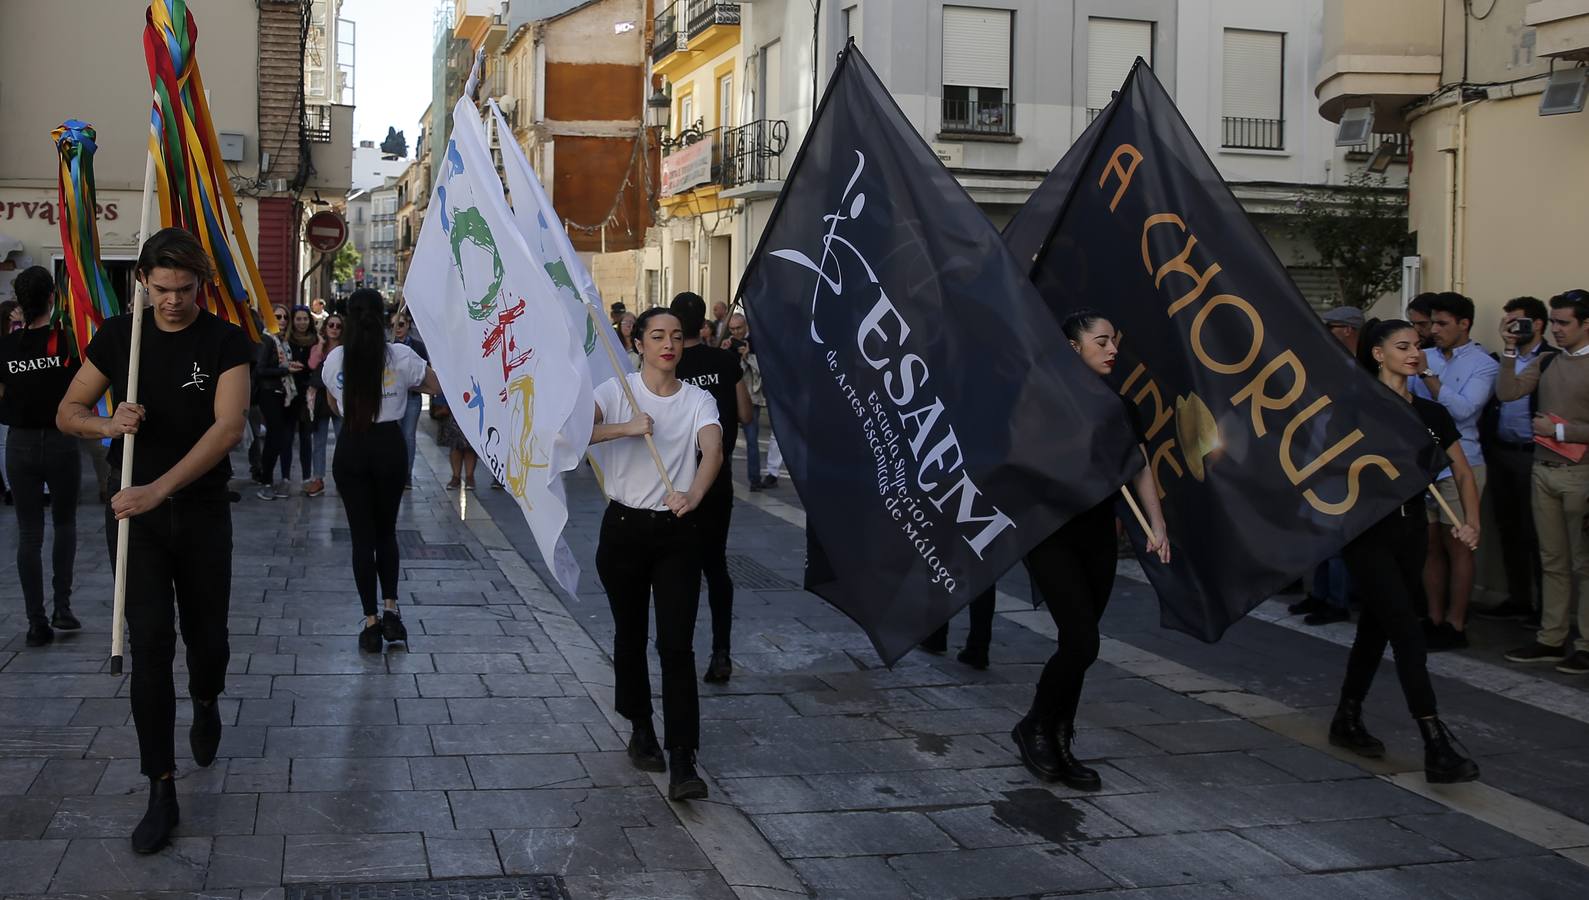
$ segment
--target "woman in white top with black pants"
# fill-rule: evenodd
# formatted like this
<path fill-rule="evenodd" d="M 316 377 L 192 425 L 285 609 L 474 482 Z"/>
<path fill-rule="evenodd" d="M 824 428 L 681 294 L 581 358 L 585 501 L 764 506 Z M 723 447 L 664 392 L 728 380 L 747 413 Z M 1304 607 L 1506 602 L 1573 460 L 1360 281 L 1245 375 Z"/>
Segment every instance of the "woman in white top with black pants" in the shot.
<path fill-rule="evenodd" d="M 425 360 L 407 346 L 386 342 L 383 297 L 372 289 L 358 289 L 348 298 L 344 342 L 328 354 L 320 370 L 334 413 L 342 416 L 332 467 L 334 482 L 345 509 L 352 545 L 352 567 L 366 622 L 359 636 L 359 647 L 368 652 L 381 652 L 382 641 L 407 643 L 407 633 L 396 608 L 399 554 L 396 536 L 397 517 L 409 473 L 407 445 L 401 427 L 411 388 L 430 394 L 441 393 L 437 377 Z M 386 607 L 378 619 L 377 580 Z"/>
<path fill-rule="evenodd" d="M 604 472 L 604 489 L 611 500 L 601 526 L 596 563 L 614 618 L 615 709 L 634 724 L 627 752 L 636 767 L 648 771 L 671 770 L 669 795 L 672 800 L 705 799 L 708 790 L 693 766 L 699 739 L 699 713 L 693 644 L 702 567 L 693 512 L 713 483 L 722 462 L 722 433 L 714 401 L 703 389 L 680 382 L 674 372 L 685 342 L 679 319 L 659 307 L 639 315 L 633 333 L 641 359 L 640 372 L 627 377 L 636 410 L 616 377 L 597 387 L 593 442 L 616 441 Z M 655 735 L 646 648 L 650 599 L 656 597 L 656 645 L 661 667 L 666 760 Z M 644 439 L 649 433 L 676 490 L 668 493 Z"/>

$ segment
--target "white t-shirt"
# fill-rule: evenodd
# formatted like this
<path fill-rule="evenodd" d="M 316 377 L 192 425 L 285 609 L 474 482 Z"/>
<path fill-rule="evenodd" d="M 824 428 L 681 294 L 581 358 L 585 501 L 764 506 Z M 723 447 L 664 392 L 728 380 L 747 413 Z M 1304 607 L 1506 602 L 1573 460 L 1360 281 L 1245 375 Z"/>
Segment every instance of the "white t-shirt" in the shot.
<path fill-rule="evenodd" d="M 427 368 L 426 361 L 406 345 L 388 343 L 386 363 L 382 379 L 382 395 L 377 422 L 400 421 L 406 409 L 410 390 L 419 386 L 424 380 Z M 336 401 L 339 411 L 345 412 L 344 400 L 343 347 L 337 346 L 326 356 L 321 371 L 321 376 L 331 397 Z"/>
<path fill-rule="evenodd" d="M 639 373 L 627 375 L 636 402 L 643 412 L 653 418 L 653 440 L 676 489 L 681 492 L 689 490 L 697 471 L 698 433 L 704 426 L 719 424 L 716 404 L 706 390 L 682 382 L 679 391 L 668 397 L 657 396 L 646 387 Z M 614 501 L 635 509 L 664 510 L 666 491 L 643 437 L 622 437 L 609 442 L 603 485 L 608 496 Z M 610 378 L 595 388 L 594 396 L 605 424 L 622 424 L 636 417 L 617 378 Z"/>

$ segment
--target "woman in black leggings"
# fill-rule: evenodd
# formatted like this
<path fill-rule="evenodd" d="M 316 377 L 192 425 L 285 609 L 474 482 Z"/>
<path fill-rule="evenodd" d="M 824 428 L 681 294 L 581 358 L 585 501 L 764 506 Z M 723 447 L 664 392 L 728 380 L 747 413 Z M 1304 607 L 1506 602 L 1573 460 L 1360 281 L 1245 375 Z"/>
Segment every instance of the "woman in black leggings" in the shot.
<path fill-rule="evenodd" d="M 335 413 L 343 415 L 332 465 L 333 479 L 344 506 L 352 540 L 352 566 L 366 621 L 358 640 L 362 650 L 380 653 L 383 641 L 407 643 L 407 632 L 397 609 L 398 549 L 395 524 L 408 475 L 407 446 L 400 426 L 411 388 L 434 395 L 441 392 L 437 378 L 426 362 L 408 347 L 386 342 L 383 299 L 377 291 L 360 288 L 347 301 L 344 342 L 328 354 L 320 370 Z M 386 608 L 378 618 L 377 582 Z"/>
<path fill-rule="evenodd" d="M 1479 775 L 1478 765 L 1455 750 L 1449 731 L 1437 716 L 1436 699 L 1426 665 L 1426 646 L 1416 607 L 1422 595 L 1422 572 L 1428 546 L 1423 494 L 1415 496 L 1350 542 L 1343 553 L 1352 582 L 1363 600 L 1363 610 L 1348 661 L 1340 702 L 1330 727 L 1329 742 L 1371 759 L 1384 756 L 1384 744 L 1365 729 L 1361 708 L 1388 643 L 1392 649 L 1403 693 L 1424 739 L 1426 779 L 1433 784 L 1475 781 Z M 1359 341 L 1359 361 L 1388 389 L 1411 404 L 1432 438 L 1424 462 L 1430 482 L 1449 462 L 1468 524 L 1451 529 L 1454 537 L 1472 549 L 1477 547 L 1478 492 L 1473 473 L 1459 443 L 1459 433 L 1451 416 L 1441 404 L 1412 395 L 1407 380 L 1425 368 L 1416 330 L 1408 321 L 1370 322 Z"/>
<path fill-rule="evenodd" d="M 1011 731 L 1025 767 L 1042 780 L 1060 781 L 1077 790 L 1096 790 L 1102 785 L 1097 771 L 1081 764 L 1072 753 L 1074 722 L 1086 673 L 1099 654 L 1099 624 L 1112 590 L 1116 566 L 1115 495 L 1111 495 L 1094 507 L 1076 516 L 1032 549 L 1025 560 L 1029 573 L 1057 627 L 1058 647 L 1041 672 L 1031 710 Z M 1112 373 L 1119 347 L 1113 325 L 1098 312 L 1082 310 L 1069 317 L 1062 326 L 1065 334 L 1086 365 L 1100 377 Z M 1152 529 L 1146 549 L 1164 563 L 1170 561 L 1170 549 L 1155 480 L 1146 465 L 1133 479 L 1136 495 Z"/>

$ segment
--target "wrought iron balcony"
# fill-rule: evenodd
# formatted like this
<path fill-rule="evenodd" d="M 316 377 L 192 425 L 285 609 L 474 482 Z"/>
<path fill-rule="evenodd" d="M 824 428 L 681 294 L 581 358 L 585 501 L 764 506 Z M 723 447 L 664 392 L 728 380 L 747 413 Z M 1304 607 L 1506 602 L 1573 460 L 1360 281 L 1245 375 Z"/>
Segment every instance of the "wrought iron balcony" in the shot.
<path fill-rule="evenodd" d="M 1284 150 L 1284 119 L 1276 119 L 1241 117 L 1223 117 L 1222 148 L 1234 149 Z"/>
<path fill-rule="evenodd" d="M 1346 147 L 1345 156 L 1347 160 L 1360 161 L 1371 158 L 1382 146 L 1389 145 L 1392 149 L 1391 161 L 1404 163 L 1409 160 L 1409 135 L 1394 133 L 1375 133 L 1367 143 Z"/>
<path fill-rule="evenodd" d="M 722 0 L 675 0 L 654 16 L 654 31 L 653 62 L 659 61 L 672 53 L 687 49 L 687 41 L 714 25 L 740 25 L 740 5 Z M 681 34 L 684 40 L 681 47 Z"/>
<path fill-rule="evenodd" d="M 942 103 L 942 119 L 940 131 L 947 133 L 955 133 L 1006 136 L 1014 134 L 1014 104 L 991 102 L 959 100 L 945 98 Z"/>
<path fill-rule="evenodd" d="M 723 132 L 721 162 L 721 185 L 727 189 L 762 182 L 775 182 L 783 180 L 781 155 L 788 143 L 788 126 L 785 120 L 760 120 Z"/>
<path fill-rule="evenodd" d="M 301 126 L 304 139 L 316 143 L 329 143 L 332 139 L 332 109 L 331 105 L 309 103 L 302 106 Z"/>

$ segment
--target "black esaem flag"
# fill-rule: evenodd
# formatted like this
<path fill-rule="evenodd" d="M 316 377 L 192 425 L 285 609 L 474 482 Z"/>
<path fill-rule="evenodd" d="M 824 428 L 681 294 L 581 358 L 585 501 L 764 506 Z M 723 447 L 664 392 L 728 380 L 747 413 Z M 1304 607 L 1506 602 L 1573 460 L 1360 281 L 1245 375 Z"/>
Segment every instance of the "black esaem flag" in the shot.
<path fill-rule="evenodd" d="M 1057 320 L 1084 306 L 1102 311 L 1121 331 L 1121 355 L 1110 384 L 1137 406 L 1148 437 L 1149 460 L 1160 487 L 1174 557 L 1170 566 L 1143 566 L 1160 599 L 1162 623 L 1209 641 L 1218 639 L 1230 624 L 1429 484 L 1418 455 L 1429 447 L 1429 437 L 1408 404 L 1367 376 L 1322 325 L 1218 173 L 1149 67 L 1139 59 L 1119 93 L 1005 229 L 1004 241 L 1023 262 Z M 1130 526 L 1140 556 L 1143 536 Z"/>
<path fill-rule="evenodd" d="M 1116 491 L 1142 463 L 1123 403 L 1071 352 L 1020 264 L 1006 250 L 997 231 L 918 135 L 859 52 L 851 45 L 837 67 L 740 289 L 751 322 L 777 437 L 805 508 L 811 552 L 805 586 L 847 613 L 865 629 L 883 660 L 891 664 L 989 585 L 1059 525 Z"/>

